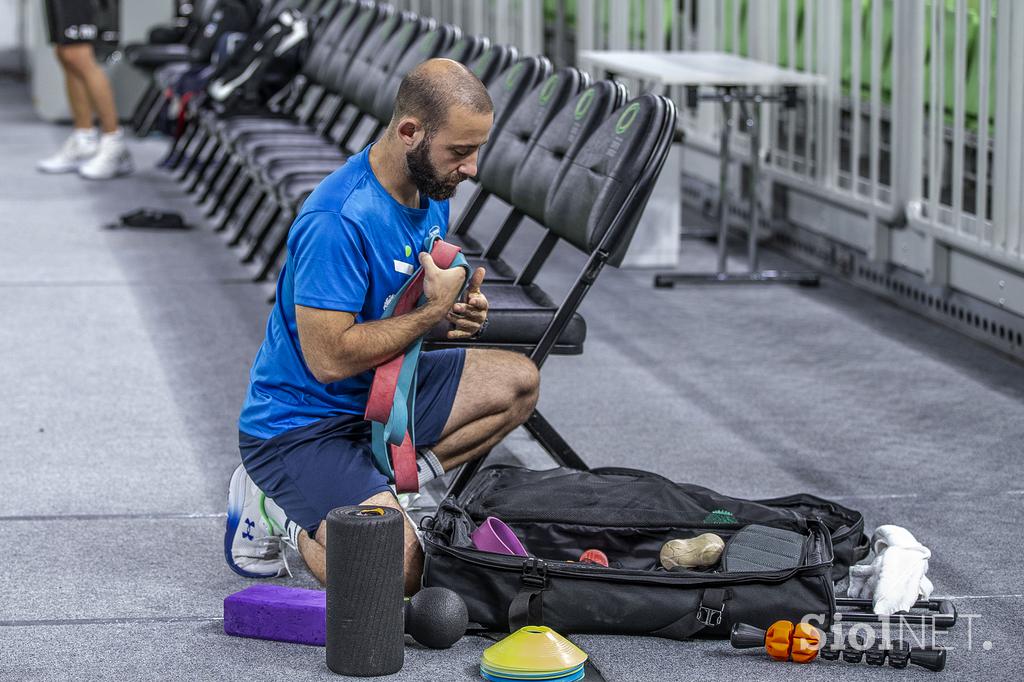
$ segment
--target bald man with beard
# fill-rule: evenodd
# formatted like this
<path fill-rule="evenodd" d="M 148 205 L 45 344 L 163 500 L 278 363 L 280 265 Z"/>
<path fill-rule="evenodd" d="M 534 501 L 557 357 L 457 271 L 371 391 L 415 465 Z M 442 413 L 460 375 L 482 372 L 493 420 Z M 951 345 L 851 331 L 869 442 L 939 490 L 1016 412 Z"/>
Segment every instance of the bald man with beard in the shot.
<path fill-rule="evenodd" d="M 493 106 L 484 85 L 461 63 L 435 58 L 418 66 L 401 82 L 390 123 L 380 139 L 371 144 L 322 181 L 303 206 L 289 231 L 286 263 L 278 278 L 276 303 L 269 317 L 265 338 L 252 367 L 248 393 L 239 421 L 240 464 L 231 479 L 225 545 L 230 568 L 247 577 L 274 577 L 285 572 L 281 543 L 295 546 L 314 575 L 325 583 L 326 514 L 335 507 L 360 504 L 401 508 L 387 479 L 373 464 L 369 423 L 363 419 L 374 367 L 400 353 L 439 322 L 448 320 L 450 339 L 473 339 L 487 322 L 488 302 L 481 290 L 484 268 L 472 272 L 465 302 L 456 301 L 465 282 L 463 269 L 440 270 L 421 248 L 428 235 L 446 236 L 450 199 L 461 181 L 476 175 L 479 149 L 486 143 L 493 121 Z M 417 458 L 421 484 L 487 452 L 532 413 L 539 394 L 539 375 L 533 363 L 522 355 L 496 350 L 455 348 L 423 353 L 418 366 L 415 422 Z M 424 270 L 426 304 L 406 314 L 381 319 L 388 301 L 420 265 Z M 423 556 L 411 522 L 405 521 L 405 575 L 407 595 L 419 590 Z"/>

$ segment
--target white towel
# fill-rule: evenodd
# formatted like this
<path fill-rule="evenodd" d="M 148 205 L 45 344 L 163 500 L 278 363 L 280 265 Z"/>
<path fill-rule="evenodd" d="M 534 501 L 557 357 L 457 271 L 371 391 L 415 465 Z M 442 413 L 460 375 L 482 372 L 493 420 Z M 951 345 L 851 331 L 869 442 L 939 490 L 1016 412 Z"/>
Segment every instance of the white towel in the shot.
<path fill-rule="evenodd" d="M 890 615 L 896 612 L 909 610 L 919 598 L 929 598 L 933 590 L 933 585 L 926 575 L 931 551 L 918 542 L 907 529 L 893 525 L 885 525 L 877 528 L 872 538 L 872 547 L 875 553 L 873 561 L 869 564 L 859 564 L 850 567 L 850 583 L 847 594 L 852 598 L 872 599 L 874 613 L 881 615 Z"/>

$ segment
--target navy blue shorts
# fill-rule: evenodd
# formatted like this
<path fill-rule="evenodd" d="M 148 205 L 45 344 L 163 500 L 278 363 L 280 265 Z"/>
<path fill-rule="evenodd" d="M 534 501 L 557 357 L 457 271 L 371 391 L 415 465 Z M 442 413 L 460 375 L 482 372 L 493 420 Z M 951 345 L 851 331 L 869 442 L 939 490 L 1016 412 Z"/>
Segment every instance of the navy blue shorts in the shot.
<path fill-rule="evenodd" d="M 288 517 L 313 535 L 330 510 L 340 506 L 358 504 L 378 493 L 390 490 L 388 479 L 377 469 L 372 456 L 370 424 L 360 415 L 345 414 L 326 418 L 264 440 L 239 432 L 239 446 L 246 471 L 257 485 L 284 510 Z M 419 359 L 415 413 L 416 446 L 420 449 L 433 447 L 439 441 L 450 414 L 464 366 L 465 349 L 457 348 L 423 353 Z"/>

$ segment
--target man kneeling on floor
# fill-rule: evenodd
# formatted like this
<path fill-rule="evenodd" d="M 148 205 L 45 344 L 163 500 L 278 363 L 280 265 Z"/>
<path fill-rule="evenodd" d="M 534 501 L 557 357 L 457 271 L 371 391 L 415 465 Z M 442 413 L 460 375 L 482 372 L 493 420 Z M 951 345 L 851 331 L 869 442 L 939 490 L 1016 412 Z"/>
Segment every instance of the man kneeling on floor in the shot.
<path fill-rule="evenodd" d="M 420 248 L 431 231 L 445 236 L 449 215 L 448 201 L 461 181 L 476 174 L 477 151 L 486 142 L 493 120 L 492 102 L 482 83 L 462 64 L 438 58 L 421 64 L 403 80 L 396 99 L 393 118 L 383 135 L 319 184 L 290 228 L 286 262 L 278 279 L 276 302 L 251 371 L 248 394 L 239 421 L 241 462 L 230 482 L 225 550 L 230 567 L 245 577 L 272 577 L 285 573 L 282 542 L 295 546 L 314 575 L 325 583 L 326 514 L 335 507 L 358 504 L 383 505 L 401 509 L 387 478 L 375 467 L 371 449 L 370 424 L 363 419 L 373 368 L 398 354 L 443 319 L 452 324 L 449 339 L 473 339 L 487 319 L 488 302 L 480 290 L 484 268 L 472 273 L 465 302 L 456 302 L 465 282 L 464 269 L 440 270 Z M 503 351 L 459 348 L 423 353 L 418 366 L 415 432 L 421 485 L 444 471 L 484 454 L 531 414 L 538 396 L 539 378 L 535 365 L 522 355 Z M 427 304 L 409 313 L 381 320 L 387 299 L 398 291 L 419 262 L 424 269 Z M 408 595 L 419 589 L 423 556 L 411 522 L 405 521 L 405 584 Z"/>

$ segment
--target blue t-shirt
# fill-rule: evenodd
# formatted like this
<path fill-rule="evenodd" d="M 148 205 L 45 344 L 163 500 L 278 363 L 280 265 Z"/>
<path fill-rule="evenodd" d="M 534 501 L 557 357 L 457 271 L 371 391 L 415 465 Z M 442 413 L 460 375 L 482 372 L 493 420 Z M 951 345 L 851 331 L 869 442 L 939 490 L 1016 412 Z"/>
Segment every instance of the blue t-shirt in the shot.
<path fill-rule="evenodd" d="M 262 440 L 327 417 L 347 414 L 363 415 L 373 372 L 369 371 L 328 385 L 318 382 L 307 367 L 300 348 L 294 305 L 355 313 L 356 324 L 381 319 L 388 298 L 397 292 L 418 266 L 418 254 L 426 237 L 433 231 L 445 237 L 449 215 L 449 203 L 422 198 L 421 208 L 413 209 L 400 204 L 383 188 L 370 167 L 368 146 L 321 182 L 304 204 L 288 233 L 286 263 L 278 278 L 276 302 L 270 314 L 265 337 L 251 369 L 248 394 L 239 419 L 239 430 Z"/>

